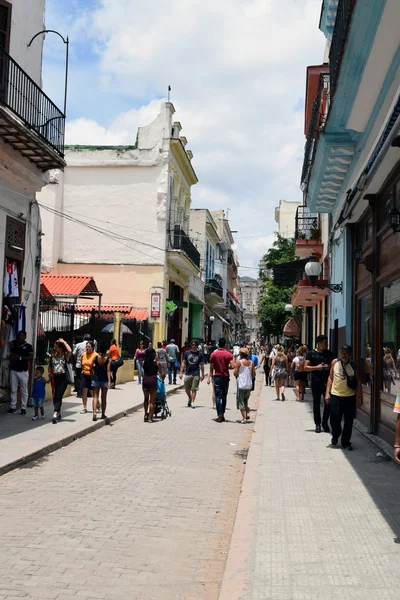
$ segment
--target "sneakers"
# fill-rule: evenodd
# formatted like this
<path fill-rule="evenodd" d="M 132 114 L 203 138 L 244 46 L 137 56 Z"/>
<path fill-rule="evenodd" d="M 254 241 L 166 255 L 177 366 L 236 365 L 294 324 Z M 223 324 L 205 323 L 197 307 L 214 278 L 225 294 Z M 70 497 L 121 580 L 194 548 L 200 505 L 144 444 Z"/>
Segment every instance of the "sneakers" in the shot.
<path fill-rule="evenodd" d="M 20 412 L 21 415 L 26 415 L 26 409 L 24 409 L 22 408 Z"/>
<path fill-rule="evenodd" d="M 14 414 L 16 413 L 16 409 L 14 409 L 10 407 L 6 412 L 6 414 Z"/>
<path fill-rule="evenodd" d="M 80 414 L 87 414 L 88 410 L 87 412 L 87 409 L 82 409 L 80 412 Z"/>
<path fill-rule="evenodd" d="M 52 424 L 57 424 L 57 419 L 58 421 L 57 414 L 53 414 L 52 420 Z"/>
<path fill-rule="evenodd" d="M 43 411 L 41 414 L 41 418 L 44 419 L 45 419 L 45 414 Z"/>
<path fill-rule="evenodd" d="M 315 433 L 321 433 L 321 425 L 317 425 L 315 428 Z"/>
<path fill-rule="evenodd" d="M 192 403 L 190 399 L 189 399 L 187 403 L 187 406 L 190 407 L 192 406 Z"/>
<path fill-rule="evenodd" d="M 39 415 L 35 415 L 32 417 L 32 421 L 37 421 L 39 419 Z"/>
<path fill-rule="evenodd" d="M 351 443 L 350 442 L 346 445 L 342 446 L 343 449 L 349 451 L 353 451 L 353 447 Z"/>

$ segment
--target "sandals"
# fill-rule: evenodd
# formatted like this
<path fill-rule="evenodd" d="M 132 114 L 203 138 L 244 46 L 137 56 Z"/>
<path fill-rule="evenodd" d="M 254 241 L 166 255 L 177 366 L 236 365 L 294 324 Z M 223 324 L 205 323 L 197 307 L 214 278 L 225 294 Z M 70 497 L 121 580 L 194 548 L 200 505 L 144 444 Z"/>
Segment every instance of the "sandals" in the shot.
<path fill-rule="evenodd" d="M 95 414 L 93 414 L 92 420 L 95 421 L 97 421 L 97 415 Z"/>

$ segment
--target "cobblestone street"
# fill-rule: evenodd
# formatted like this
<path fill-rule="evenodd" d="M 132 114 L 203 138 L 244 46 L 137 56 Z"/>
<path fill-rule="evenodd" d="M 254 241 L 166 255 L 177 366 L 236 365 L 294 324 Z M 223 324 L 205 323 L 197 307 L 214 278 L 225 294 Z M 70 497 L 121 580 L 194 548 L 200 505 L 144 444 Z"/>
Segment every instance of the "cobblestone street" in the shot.
<path fill-rule="evenodd" d="M 140 599 L 216 599 L 223 573 L 244 469 L 243 459 L 249 444 L 252 428 L 235 423 L 238 417 L 232 387 L 229 397 L 228 423 L 215 424 L 211 400 L 211 389 L 205 382 L 201 385 L 196 410 L 187 409 L 185 392 L 180 391 L 169 399 L 173 417 L 152 425 L 144 423 L 141 411 L 118 421 L 24 468 L 12 471 L 1 478 L 0 507 L 1 548 L 0 553 L 0 600 L 46 598 L 65 600 L 72 598 Z"/>

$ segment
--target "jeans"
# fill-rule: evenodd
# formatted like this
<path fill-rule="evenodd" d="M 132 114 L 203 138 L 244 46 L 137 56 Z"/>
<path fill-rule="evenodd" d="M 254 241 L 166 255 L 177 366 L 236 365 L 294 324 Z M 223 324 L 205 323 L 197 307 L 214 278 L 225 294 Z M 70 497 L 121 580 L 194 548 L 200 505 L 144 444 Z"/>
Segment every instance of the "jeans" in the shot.
<path fill-rule="evenodd" d="M 110 369 L 111 373 L 111 383 L 114 387 L 116 384 L 116 380 L 117 372 L 119 368 L 120 367 L 115 365 L 115 361 L 111 361 Z"/>
<path fill-rule="evenodd" d="M 68 384 L 65 374 L 54 374 L 54 394 L 53 398 L 54 408 L 54 412 L 60 413 L 62 404 L 63 396 L 67 388 Z"/>
<path fill-rule="evenodd" d="M 216 407 L 218 416 L 224 416 L 225 410 L 226 410 L 228 387 L 229 389 L 229 377 L 223 376 L 214 376 L 214 389 L 216 400 Z"/>
<path fill-rule="evenodd" d="M 140 384 L 142 383 L 143 371 L 143 362 L 142 360 L 138 360 L 136 361 L 138 373 L 138 383 Z"/>
<path fill-rule="evenodd" d="M 338 439 L 341 435 L 341 445 L 344 447 L 348 445 L 351 439 L 353 423 L 356 409 L 356 396 L 346 397 L 331 395 L 331 400 L 330 404 L 331 416 L 332 437 Z M 342 418 L 344 418 L 343 431 L 342 428 Z"/>
<path fill-rule="evenodd" d="M 175 361 L 170 361 L 168 364 L 168 374 L 169 384 L 173 383 L 172 382 L 172 378 L 173 378 L 173 382 L 175 385 L 176 381 L 177 373 L 178 370 L 176 366 L 175 365 Z"/>
<path fill-rule="evenodd" d="M 21 408 L 26 409 L 28 401 L 28 384 L 29 376 L 28 371 L 17 371 L 11 370 L 10 373 L 11 402 L 11 408 L 15 410 L 17 405 L 17 397 L 18 385 L 21 389 Z"/>
<path fill-rule="evenodd" d="M 326 383 L 325 381 L 316 381 L 311 378 L 311 388 L 313 400 L 313 405 L 314 421 L 316 426 L 321 425 L 321 413 L 320 406 L 321 396 L 323 396 L 324 407 L 323 411 L 322 422 L 323 425 L 328 425 L 328 422 L 330 414 L 330 405 L 325 403 Z"/>

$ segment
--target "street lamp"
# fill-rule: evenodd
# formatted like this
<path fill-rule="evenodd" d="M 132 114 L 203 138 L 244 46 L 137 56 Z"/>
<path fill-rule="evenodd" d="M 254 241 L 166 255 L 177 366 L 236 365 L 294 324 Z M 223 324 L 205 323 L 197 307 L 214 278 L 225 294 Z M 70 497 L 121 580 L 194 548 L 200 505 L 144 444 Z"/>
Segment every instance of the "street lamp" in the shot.
<path fill-rule="evenodd" d="M 309 278 L 311 282 L 312 287 L 314 287 L 322 271 L 322 267 L 315 257 L 312 257 L 309 262 L 305 266 L 305 273 Z M 319 284 L 317 287 L 320 289 L 328 289 L 335 293 L 341 293 L 343 288 L 342 284 Z"/>
<path fill-rule="evenodd" d="M 286 304 L 284 310 L 289 313 L 292 312 L 293 308 L 292 304 Z"/>
<path fill-rule="evenodd" d="M 66 117 L 67 94 L 68 82 L 69 57 L 69 37 L 64 38 L 58 31 L 52 30 L 43 30 L 34 35 L 28 45 L 28 49 L 32 43 L 39 35 L 47 33 L 53 33 L 57 35 L 61 38 L 64 43 L 66 47 L 65 74 L 65 81 L 64 104 L 64 116 Z"/>

